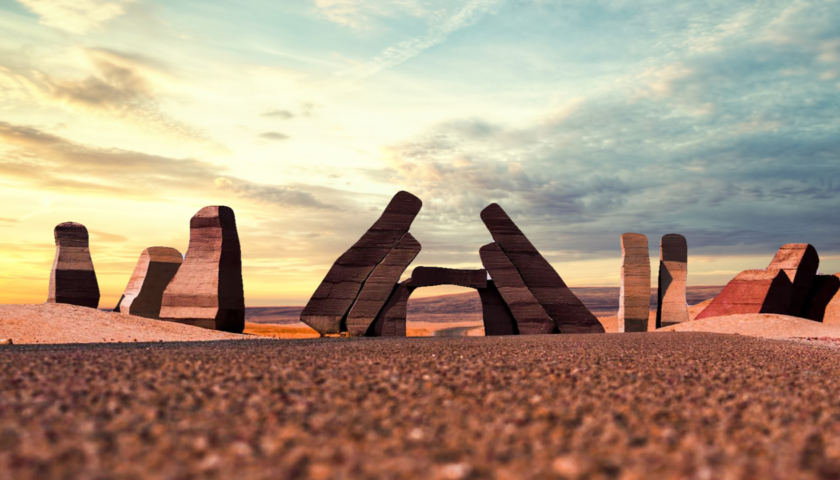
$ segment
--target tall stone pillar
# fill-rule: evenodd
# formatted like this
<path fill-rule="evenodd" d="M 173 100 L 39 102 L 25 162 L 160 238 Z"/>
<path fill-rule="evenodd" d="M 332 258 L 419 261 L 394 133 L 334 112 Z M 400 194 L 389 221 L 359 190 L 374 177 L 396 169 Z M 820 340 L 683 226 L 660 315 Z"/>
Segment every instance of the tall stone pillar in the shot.
<path fill-rule="evenodd" d="M 53 267 L 51 271 L 47 303 L 60 303 L 97 308 L 100 300 L 100 292 L 89 249 L 89 237 L 87 229 L 81 224 L 73 222 L 65 222 L 56 226 L 54 232 L 56 251 Z"/>
<path fill-rule="evenodd" d="M 687 242 L 684 236 L 677 234 L 668 234 L 662 237 L 660 245 L 660 262 L 659 271 L 656 328 L 660 328 L 689 320 L 686 298 L 687 263 Z"/>
<path fill-rule="evenodd" d="M 651 272 L 647 238 L 644 234 L 632 233 L 626 233 L 621 236 L 622 261 L 619 311 L 617 317 L 618 332 L 643 332 L 647 331 L 650 308 L 650 282 Z"/>

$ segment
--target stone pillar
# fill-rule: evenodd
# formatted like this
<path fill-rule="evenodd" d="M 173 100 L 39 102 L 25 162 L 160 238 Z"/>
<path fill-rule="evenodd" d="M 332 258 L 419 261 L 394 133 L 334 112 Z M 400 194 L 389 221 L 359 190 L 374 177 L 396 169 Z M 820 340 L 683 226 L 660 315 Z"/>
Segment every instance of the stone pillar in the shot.
<path fill-rule="evenodd" d="M 648 244 L 646 235 L 635 233 L 625 233 L 621 237 L 622 260 L 619 310 L 617 316 L 617 332 L 643 332 L 647 331 L 650 308 L 650 280 L 651 274 Z"/>
<path fill-rule="evenodd" d="M 660 263 L 659 268 L 657 314 L 656 319 L 656 328 L 660 328 L 689 320 L 686 296 L 687 266 L 687 242 L 684 236 L 677 234 L 668 234 L 662 237 L 660 245 Z"/>
<path fill-rule="evenodd" d="M 89 249 L 89 236 L 86 228 L 81 224 L 73 222 L 65 222 L 56 226 L 54 232 L 56 251 L 53 267 L 51 271 L 47 303 L 60 303 L 97 308 L 100 300 L 100 293 L 96 276 Z"/>
<path fill-rule="evenodd" d="M 164 291 L 182 264 L 183 258 L 180 252 L 174 248 L 164 247 L 149 247 L 142 252 L 123 295 L 114 311 L 120 313 L 156 319 L 160 317 L 161 305 Z"/>

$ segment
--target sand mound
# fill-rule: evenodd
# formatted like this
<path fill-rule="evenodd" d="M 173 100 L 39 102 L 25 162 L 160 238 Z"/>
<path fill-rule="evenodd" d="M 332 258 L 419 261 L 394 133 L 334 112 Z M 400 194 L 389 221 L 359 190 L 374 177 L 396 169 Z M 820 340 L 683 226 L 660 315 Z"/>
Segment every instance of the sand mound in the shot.
<path fill-rule="evenodd" d="M 11 338 L 15 344 L 52 343 L 103 343 L 174 341 L 202 341 L 254 338 L 250 336 L 220 332 L 182 324 L 108 312 L 65 304 L 41 304 L 37 305 L 0 305 L 0 338 Z"/>
<path fill-rule="evenodd" d="M 840 338 L 840 326 L 828 325 L 801 318 L 789 316 L 772 314 L 742 314 L 729 316 L 713 317 L 691 321 L 659 329 L 658 331 L 726 333 L 768 338 L 803 338 L 807 337 L 834 338 Z"/>

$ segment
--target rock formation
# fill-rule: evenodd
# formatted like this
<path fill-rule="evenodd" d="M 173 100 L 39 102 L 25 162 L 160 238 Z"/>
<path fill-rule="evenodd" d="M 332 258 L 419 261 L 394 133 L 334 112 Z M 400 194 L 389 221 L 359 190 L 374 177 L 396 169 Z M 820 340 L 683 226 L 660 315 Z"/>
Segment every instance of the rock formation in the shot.
<path fill-rule="evenodd" d="M 793 293 L 788 315 L 803 317 L 807 316 L 809 307 L 804 303 L 810 292 L 811 285 L 819 267 L 819 258 L 815 248 L 808 244 L 786 244 L 780 248 L 767 269 L 769 271 L 784 271 L 793 285 Z"/>
<path fill-rule="evenodd" d="M 687 243 L 684 236 L 677 234 L 667 234 L 662 237 L 660 245 L 660 260 L 658 282 L 658 298 L 656 322 L 656 328 L 664 327 L 690 320 L 686 299 L 687 263 Z"/>
<path fill-rule="evenodd" d="M 487 283 L 487 271 L 484 269 L 471 270 L 421 266 L 414 269 L 411 276 L 413 288 L 446 285 L 454 285 L 468 288 L 481 289 L 486 287 Z"/>
<path fill-rule="evenodd" d="M 835 274 L 831 275 L 818 275 L 814 277 L 810 293 L 806 303 L 808 310 L 806 318 L 827 324 L 840 325 L 840 274 Z"/>
<path fill-rule="evenodd" d="M 420 252 L 421 246 L 410 233 L 406 233 L 399 242 L 374 269 L 364 284 L 347 317 L 346 324 L 347 330 L 351 336 L 362 336 L 366 334 L 382 308 L 388 300 L 403 273 L 408 266 Z"/>
<path fill-rule="evenodd" d="M 503 252 L 497 243 L 491 243 L 482 247 L 479 251 L 482 262 L 489 273 L 499 293 L 514 319 L 519 334 L 545 334 L 556 333 L 558 329 L 557 325 L 551 318 L 526 284 L 515 266 Z"/>
<path fill-rule="evenodd" d="M 190 240 L 188 250 L 181 266 L 163 293 L 160 318 L 207 328 L 239 333 L 244 330 L 244 298 L 240 244 L 233 210 L 225 206 L 209 206 L 200 210 L 190 221 Z"/>
<path fill-rule="evenodd" d="M 508 307 L 495 284 L 493 280 L 488 280 L 485 288 L 478 289 L 479 296 L 482 304 L 483 320 L 485 332 L 485 336 L 510 335 L 517 335 L 520 333 L 516 322 Z"/>
<path fill-rule="evenodd" d="M 86 228 L 82 224 L 71 222 L 65 222 L 56 226 L 54 232 L 56 251 L 54 262 L 50 276 L 49 290 L 47 303 L 62 303 L 93 308 L 97 308 L 100 300 L 100 292 L 89 249 L 89 236 Z"/>
<path fill-rule="evenodd" d="M 647 332 L 648 321 L 650 312 L 650 280 L 651 274 L 649 253 L 646 235 L 635 233 L 626 233 L 621 236 L 622 263 L 619 308 L 617 316 L 618 332 Z"/>
<path fill-rule="evenodd" d="M 346 330 L 345 320 L 351 308 L 358 297 L 363 286 L 373 271 L 398 244 L 407 233 L 410 226 L 422 206 L 422 202 L 410 193 L 401 191 L 395 195 L 378 220 L 353 246 L 337 259 L 301 313 L 301 321 L 322 334 L 337 334 Z"/>
<path fill-rule="evenodd" d="M 498 204 L 491 204 L 481 212 L 481 217 L 499 248 L 515 267 L 527 287 L 559 329 L 560 333 L 604 333 L 604 328 L 598 320 L 568 288 L 552 266 L 548 263 Z M 494 278 L 497 287 L 502 291 L 502 285 Z"/>
<path fill-rule="evenodd" d="M 737 275 L 733 280 L 729 282 L 721 292 L 694 320 L 698 320 L 709 317 L 754 313 L 769 313 L 786 315 L 789 310 L 794 290 L 793 285 L 783 270 L 746 270 Z"/>
<path fill-rule="evenodd" d="M 156 319 L 160 317 L 161 305 L 164 291 L 178 270 L 183 260 L 181 253 L 177 249 L 166 247 L 150 247 L 143 251 L 131 276 L 124 293 L 114 311 L 120 313 Z"/>
<path fill-rule="evenodd" d="M 364 335 L 372 337 L 406 337 L 406 329 L 407 303 L 415 288 L 411 286 L 411 278 L 396 285 L 392 294 L 377 316 L 375 320 Z"/>

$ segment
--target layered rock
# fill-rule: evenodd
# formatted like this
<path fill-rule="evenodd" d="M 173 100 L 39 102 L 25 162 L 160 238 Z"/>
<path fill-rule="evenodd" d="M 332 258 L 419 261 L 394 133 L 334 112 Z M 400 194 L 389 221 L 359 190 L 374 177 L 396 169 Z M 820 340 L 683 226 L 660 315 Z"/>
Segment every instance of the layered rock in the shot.
<path fill-rule="evenodd" d="M 491 204 L 481 212 L 481 217 L 499 248 L 515 267 L 525 285 L 542 307 L 547 315 L 553 320 L 560 333 L 604 333 L 604 328 L 597 319 L 569 289 L 551 265 L 548 263 L 498 204 Z M 501 293 L 502 287 L 491 270 L 490 274 Z"/>
<path fill-rule="evenodd" d="M 729 282 L 721 292 L 694 320 L 698 320 L 709 317 L 757 313 L 788 314 L 794 290 L 793 285 L 784 271 L 778 270 L 746 270 L 737 275 L 733 280 Z"/>
<path fill-rule="evenodd" d="M 65 222 L 56 226 L 54 232 L 56 251 L 53 266 L 51 271 L 47 303 L 61 303 L 93 308 L 97 308 L 100 300 L 100 293 L 96 276 L 89 249 L 89 237 L 87 229 L 81 224 L 73 222 Z"/>
<path fill-rule="evenodd" d="M 635 233 L 626 233 L 621 236 L 622 262 L 619 307 L 617 318 L 618 332 L 643 332 L 647 330 L 650 308 L 650 280 L 651 274 L 648 244 L 646 235 Z"/>
<path fill-rule="evenodd" d="M 489 273 L 498 291 L 514 320 L 519 334 L 545 334 L 556 333 L 558 330 L 557 326 L 525 283 L 517 268 L 505 254 L 497 243 L 491 243 L 480 248 L 479 252 L 483 264 Z"/>
<path fill-rule="evenodd" d="M 350 310 L 360 293 L 364 284 L 373 271 L 397 245 L 408 232 L 410 226 L 422 206 L 422 202 L 416 197 L 407 192 L 399 192 L 392 199 L 381 216 L 374 224 L 353 246 L 337 259 L 301 313 L 301 321 L 322 334 L 338 334 L 347 329 L 345 320 Z"/>
<path fill-rule="evenodd" d="M 403 273 L 408 266 L 421 251 L 421 246 L 410 233 L 406 233 L 396 246 L 385 257 L 381 263 L 376 266 L 364 284 L 346 319 L 347 330 L 351 336 L 361 336 L 366 334 L 382 308 L 388 300 Z"/>
<path fill-rule="evenodd" d="M 684 236 L 677 234 L 668 234 L 662 237 L 660 245 L 660 260 L 658 282 L 658 298 L 656 322 L 656 328 L 666 327 L 677 323 L 681 323 L 689 320 L 689 314 L 686 299 L 687 261 L 687 243 Z"/>
<path fill-rule="evenodd" d="M 793 292 L 788 315 L 806 317 L 810 307 L 804 303 L 809 294 L 813 280 L 819 267 L 819 257 L 814 247 L 809 244 L 787 244 L 781 247 L 767 268 L 768 271 L 784 271 L 793 285 Z"/>
<path fill-rule="evenodd" d="M 814 277 L 810 293 L 807 301 L 808 311 L 806 318 L 827 324 L 840 325 L 840 274 L 835 274 L 831 275 L 818 275 Z"/>
<path fill-rule="evenodd" d="M 484 269 L 456 269 L 437 267 L 428 267 L 422 266 L 414 269 L 411 277 L 414 288 L 444 285 L 454 285 L 468 288 L 481 289 L 487 287 L 487 271 Z"/>
<path fill-rule="evenodd" d="M 372 337 L 406 337 L 407 302 L 415 289 L 411 284 L 411 278 L 396 285 L 390 297 L 377 316 L 375 320 L 364 335 Z"/>
<path fill-rule="evenodd" d="M 125 290 L 114 312 L 156 319 L 160 317 L 160 313 L 164 291 L 177 272 L 184 259 L 178 250 L 168 247 L 149 247 L 142 252 Z"/>
<path fill-rule="evenodd" d="M 240 246 L 233 209 L 225 206 L 209 206 L 200 210 L 190 221 L 190 240 L 187 252 L 179 269 L 163 293 L 160 318 L 207 328 L 239 333 L 244 330 L 244 295 Z"/>
<path fill-rule="evenodd" d="M 495 284 L 493 280 L 488 280 L 486 286 L 478 289 L 482 307 L 485 336 L 512 335 L 517 335 L 520 333 L 516 322 L 509 308 Z"/>

